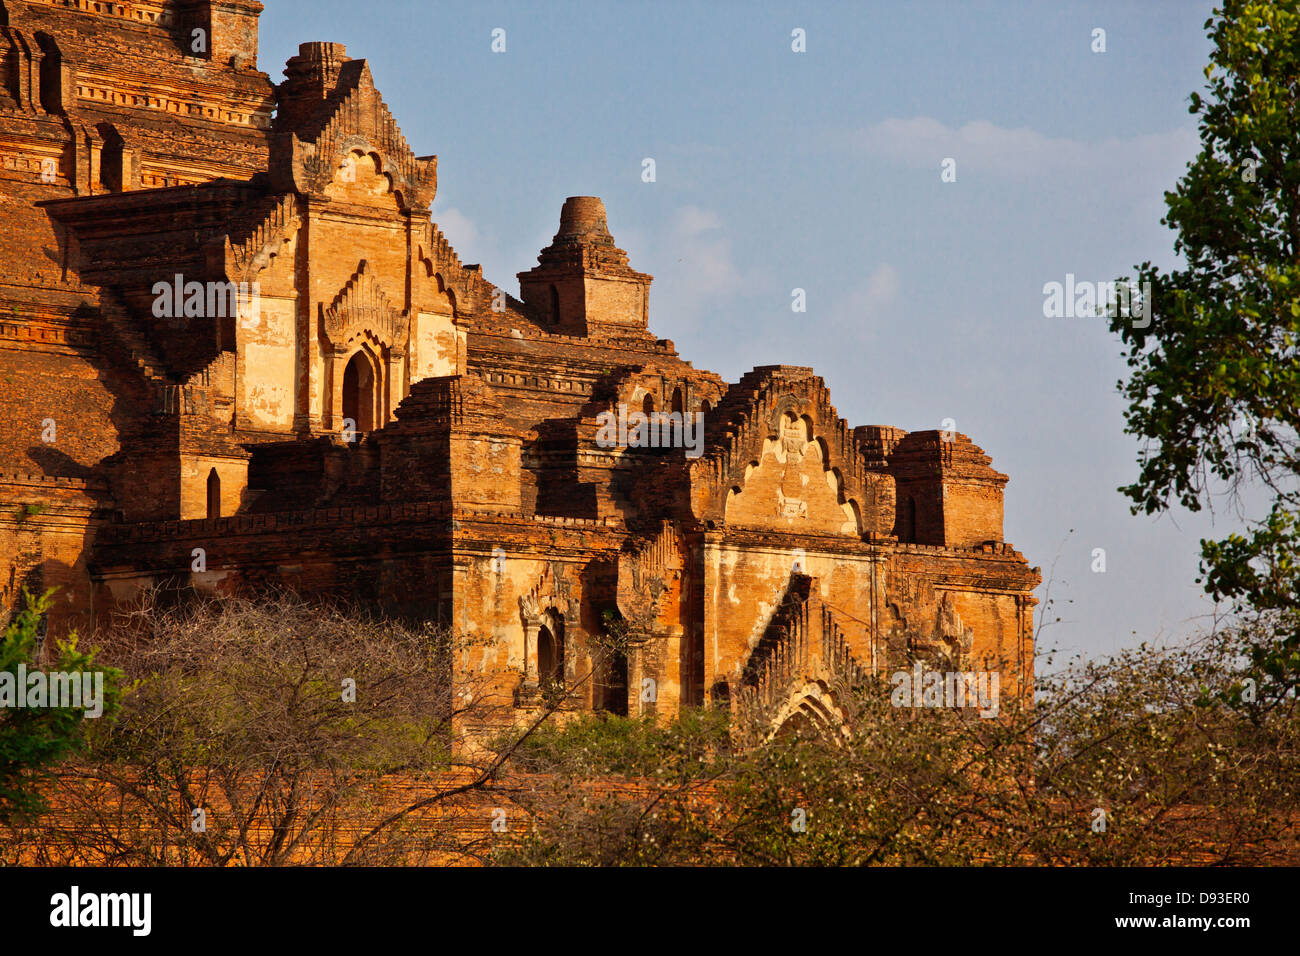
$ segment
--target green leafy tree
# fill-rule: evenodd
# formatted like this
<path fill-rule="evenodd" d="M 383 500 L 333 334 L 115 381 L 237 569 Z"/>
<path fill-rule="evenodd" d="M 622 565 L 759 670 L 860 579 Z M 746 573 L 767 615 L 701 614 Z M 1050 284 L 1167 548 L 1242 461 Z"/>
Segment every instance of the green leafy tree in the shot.
<path fill-rule="evenodd" d="M 1190 96 L 1190 113 L 1199 117 L 1200 152 L 1166 199 L 1165 224 L 1177 231 L 1176 247 L 1187 267 L 1165 272 L 1145 263 L 1137 267 L 1139 283 L 1149 283 L 1149 321 L 1136 321 L 1113 308 L 1110 325 L 1124 340 L 1130 377 L 1120 388 L 1128 401 L 1127 430 L 1144 441 L 1138 480 L 1121 490 L 1134 501 L 1133 512 L 1160 513 L 1176 501 L 1195 512 L 1221 493 L 1237 498 L 1245 487 L 1264 487 L 1272 498 L 1271 512 L 1221 541 L 1202 541 L 1202 581 L 1211 595 L 1273 620 L 1277 640 L 1264 656 L 1276 673 L 1300 674 L 1300 617 L 1296 611 L 1300 566 L 1300 350 L 1300 13 L 1297 0 L 1228 0 L 1205 25 L 1215 47 L 1206 71 L 1208 92 Z"/>
<path fill-rule="evenodd" d="M 6 707 L 0 708 L 0 824 L 40 813 L 46 807 L 36 787 L 41 772 L 84 744 L 82 721 L 86 714 L 85 708 L 35 707 Z M 30 671 L 38 668 L 39 625 L 48 608 L 53 591 L 35 599 L 24 590 L 25 607 L 9 623 L 0 639 L 0 673 L 16 674 L 21 663 Z M 113 714 L 120 702 L 120 671 L 96 666 L 94 652 L 82 653 L 77 648 L 76 632 L 57 643 L 55 659 L 46 670 L 77 674 L 103 672 L 103 696 L 101 717 Z"/>

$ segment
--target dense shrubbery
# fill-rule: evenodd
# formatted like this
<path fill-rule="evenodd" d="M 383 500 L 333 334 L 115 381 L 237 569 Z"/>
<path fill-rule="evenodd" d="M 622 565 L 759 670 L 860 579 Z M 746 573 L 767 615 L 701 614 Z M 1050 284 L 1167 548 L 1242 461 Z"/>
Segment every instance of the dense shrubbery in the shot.
<path fill-rule="evenodd" d="M 117 864 L 279 865 L 288 863 L 419 862 L 439 843 L 437 826 L 413 830 L 411 815 L 439 802 L 448 786 L 422 783 L 479 773 L 457 755 L 461 720 L 483 714 L 483 705 L 450 696 L 447 679 L 453 659 L 468 647 L 442 627 L 400 623 L 283 597 L 259 602 L 229 599 L 166 609 L 144 606 L 107 636 L 108 650 L 131 680 L 119 717 L 90 728 L 84 753 L 59 765 L 43 789 L 54 808 L 37 822 L 9 833 L 9 857 L 34 862 Z M 388 781 L 399 778 L 411 792 L 394 802 Z"/>
<path fill-rule="evenodd" d="M 1070 864 L 1253 863 L 1296 859 L 1300 779 L 1300 707 L 1284 676 L 1269 671 L 1271 634 L 1263 627 L 1222 632 L 1174 650 L 1139 647 L 1102 662 L 1079 661 L 1040 679 L 1032 708 L 1004 697 L 997 718 L 982 719 L 972 710 L 894 707 L 887 684 L 832 689 L 847 727 L 748 727 L 746 713 L 689 708 L 671 722 L 543 710 L 486 742 L 481 729 L 515 711 L 469 685 L 447 694 L 446 675 L 469 648 L 443 628 L 407 625 L 285 599 L 266 604 L 232 600 L 168 611 L 145 609 L 107 648 L 131 681 L 116 719 L 90 722 L 83 751 L 53 764 L 41 787 L 52 808 L 36 820 L 0 830 L 0 852 L 8 861 L 143 864 L 253 865 L 451 862 L 468 858 L 498 863 L 612 865 Z M 739 748 L 733 742 L 771 737 L 762 746 Z M 348 680 L 356 681 L 355 702 L 345 699 Z"/>
<path fill-rule="evenodd" d="M 1300 732 L 1296 698 L 1264 673 L 1250 671 L 1253 649 L 1267 645 L 1267 635 L 1237 630 L 1174 651 L 1140 647 L 1105 662 L 1080 662 L 1040 681 L 1034 708 L 1005 705 L 1000 719 L 983 720 L 966 711 L 893 709 L 883 686 L 858 689 L 854 730 L 846 735 L 779 735 L 763 747 L 733 753 L 714 716 L 694 713 L 664 728 L 622 718 L 588 718 L 527 744 L 522 762 L 551 776 L 526 795 L 535 826 L 523 844 L 502 847 L 497 860 L 510 863 L 654 864 L 1159 864 L 1169 862 L 1255 863 L 1297 856 Z M 626 777 L 625 787 L 591 784 L 609 774 Z"/>

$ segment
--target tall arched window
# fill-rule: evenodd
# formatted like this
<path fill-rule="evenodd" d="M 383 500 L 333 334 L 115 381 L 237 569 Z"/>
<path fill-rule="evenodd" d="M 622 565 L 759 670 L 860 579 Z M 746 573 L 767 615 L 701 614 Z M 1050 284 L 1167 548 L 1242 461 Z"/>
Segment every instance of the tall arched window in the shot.
<path fill-rule="evenodd" d="M 615 645 L 598 657 L 601 677 L 597 682 L 593 699 L 597 708 L 620 716 L 628 716 L 628 661 L 626 653 Z M 615 609 L 604 613 L 603 617 L 605 633 L 609 634 L 623 619 L 622 614 Z"/>
<path fill-rule="evenodd" d="M 378 411 L 378 394 L 376 369 L 364 349 L 352 356 L 343 372 L 342 407 L 343 417 L 355 423 L 355 432 L 362 433 L 370 431 L 377 427 Z"/>
<path fill-rule="evenodd" d="M 903 520 L 900 539 L 904 542 L 916 542 L 917 526 L 917 508 L 914 496 L 909 496 L 904 507 Z"/>
<path fill-rule="evenodd" d="M 607 674 L 603 697 L 603 709 L 620 716 L 628 716 L 628 662 L 626 654 L 621 650 L 612 652 L 606 664 Z"/>
<path fill-rule="evenodd" d="M 552 324 L 558 324 L 560 321 L 560 303 L 558 290 L 555 284 L 551 284 L 550 289 L 550 320 Z"/>
<path fill-rule="evenodd" d="M 123 192 L 127 185 L 124 180 L 124 140 L 111 123 L 101 123 L 96 128 L 103 140 L 103 144 L 100 157 L 100 180 L 104 188 L 112 192 Z"/>
<path fill-rule="evenodd" d="M 39 96 L 41 107 L 49 113 L 62 114 L 64 110 L 62 82 L 62 56 L 57 44 L 53 38 L 42 32 L 37 32 L 35 38 L 43 54 L 39 71 Z"/>
<path fill-rule="evenodd" d="M 0 51 L 0 102 L 4 102 L 6 108 L 12 108 L 17 105 L 18 93 L 18 64 L 17 51 L 6 44 L 6 49 Z M 0 28 L 9 27 L 9 19 L 4 3 L 0 0 Z"/>
<path fill-rule="evenodd" d="M 725 680 L 718 680 L 714 684 L 711 690 L 711 697 L 713 705 L 718 708 L 730 708 L 730 690 L 729 683 Z"/>
<path fill-rule="evenodd" d="M 674 388 L 671 398 L 670 412 L 679 413 L 684 413 L 684 401 L 682 389 L 679 386 Z"/>
<path fill-rule="evenodd" d="M 544 685 L 562 684 L 564 680 L 564 638 L 562 617 L 552 618 L 550 625 L 544 625 L 539 629 L 537 646 L 539 682 Z"/>
<path fill-rule="evenodd" d="M 221 485 L 219 476 L 214 466 L 210 471 L 207 480 L 206 492 L 207 496 L 207 519 L 215 519 L 221 517 Z"/>
<path fill-rule="evenodd" d="M 652 394 L 646 394 L 643 400 L 642 406 L 642 410 L 647 416 L 655 412 L 655 402 Z"/>

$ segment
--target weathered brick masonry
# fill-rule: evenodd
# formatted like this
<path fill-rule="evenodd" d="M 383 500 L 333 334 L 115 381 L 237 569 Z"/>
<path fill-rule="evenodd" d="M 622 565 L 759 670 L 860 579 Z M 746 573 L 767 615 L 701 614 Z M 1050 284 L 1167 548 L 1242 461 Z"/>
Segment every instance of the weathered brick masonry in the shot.
<path fill-rule="evenodd" d="M 62 587 L 51 627 L 86 626 L 151 583 L 219 590 L 274 585 L 362 599 L 412 614 L 437 616 L 488 642 L 473 666 L 494 675 L 503 699 L 528 709 L 547 680 L 576 681 L 592 662 L 592 640 L 611 613 L 627 622 L 634 643 L 582 687 L 579 706 L 669 715 L 682 705 L 764 698 L 785 715 L 833 719 L 837 679 L 890 669 L 913 656 L 964 668 L 1000 666 L 1005 687 L 1023 686 L 1032 671 L 1032 592 L 1040 576 L 1001 538 L 1004 477 L 965 436 L 846 424 L 811 368 L 765 365 L 732 384 L 687 362 L 649 330 L 651 276 L 632 270 L 596 197 L 567 198 L 556 235 L 512 296 L 461 261 L 430 215 L 437 187 L 436 156 L 415 156 L 374 85 L 368 67 L 337 43 L 303 43 L 278 85 L 258 69 L 256 0 L 117 2 L 2 0 L 0 11 L 0 598 L 11 609 L 22 587 Z M 702 453 L 601 441 L 602 413 L 619 410 L 705 415 Z"/>

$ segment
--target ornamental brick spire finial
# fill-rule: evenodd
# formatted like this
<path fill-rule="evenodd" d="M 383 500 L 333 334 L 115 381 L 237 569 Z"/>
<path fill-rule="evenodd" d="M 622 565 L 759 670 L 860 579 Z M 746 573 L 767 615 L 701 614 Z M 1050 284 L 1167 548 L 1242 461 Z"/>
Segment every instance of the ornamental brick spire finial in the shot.
<path fill-rule="evenodd" d="M 576 196 L 565 199 L 561 212 L 559 229 L 550 244 L 538 254 L 539 265 L 519 275 L 522 299 L 547 326 L 560 333 L 579 336 L 647 337 L 649 285 L 653 277 L 629 268 L 627 252 L 616 247 L 607 224 L 605 207 L 600 197 Z"/>
<path fill-rule="evenodd" d="M 627 267 L 628 259 L 626 252 L 617 248 L 607 226 L 605 206 L 600 198 L 589 196 L 567 197 L 562 208 L 559 228 L 550 245 L 539 254 L 538 261 L 545 266 L 579 266 L 590 264 L 608 267 Z"/>

